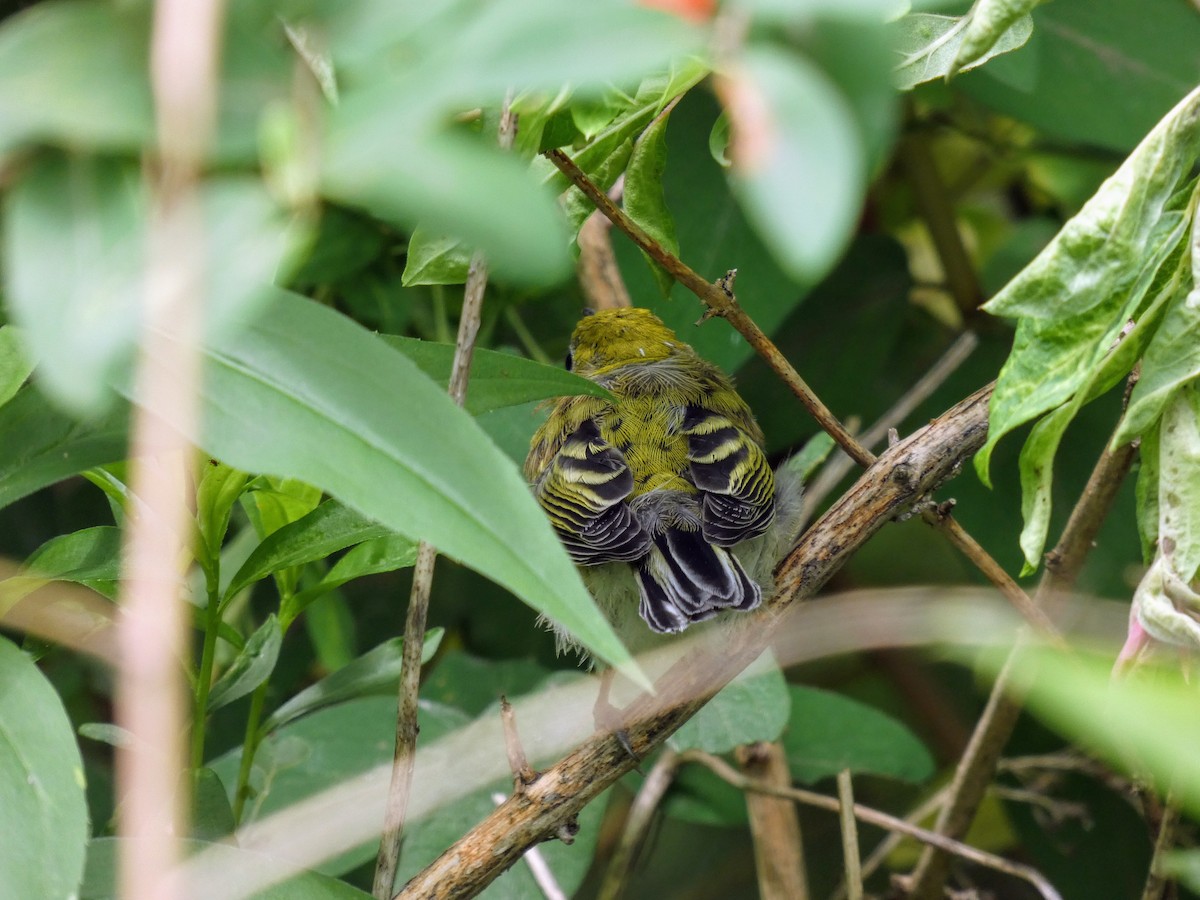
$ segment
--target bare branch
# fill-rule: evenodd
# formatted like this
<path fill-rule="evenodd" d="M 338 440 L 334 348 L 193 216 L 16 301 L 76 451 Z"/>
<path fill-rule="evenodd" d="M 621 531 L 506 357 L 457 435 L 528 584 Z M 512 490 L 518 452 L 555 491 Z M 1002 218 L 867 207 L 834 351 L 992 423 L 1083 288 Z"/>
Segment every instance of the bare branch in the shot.
<path fill-rule="evenodd" d="M 800 824 L 794 804 L 760 793 L 747 793 L 746 801 L 754 850 L 760 900 L 807 900 L 809 895 Z M 754 743 L 737 748 L 736 755 L 739 764 L 748 777 L 763 783 L 786 787 L 792 782 L 785 750 L 779 741 Z"/>
<path fill-rule="evenodd" d="M 623 895 L 638 852 L 644 844 L 657 809 L 674 779 L 678 766 L 678 753 L 666 747 L 647 775 L 631 806 L 622 834 L 606 871 L 599 895 L 600 900 L 616 900 Z"/>
<path fill-rule="evenodd" d="M 855 816 L 851 771 L 848 768 L 838 772 L 837 779 L 839 812 L 847 893 L 849 900 L 862 900 L 863 894 L 862 873 Z"/>

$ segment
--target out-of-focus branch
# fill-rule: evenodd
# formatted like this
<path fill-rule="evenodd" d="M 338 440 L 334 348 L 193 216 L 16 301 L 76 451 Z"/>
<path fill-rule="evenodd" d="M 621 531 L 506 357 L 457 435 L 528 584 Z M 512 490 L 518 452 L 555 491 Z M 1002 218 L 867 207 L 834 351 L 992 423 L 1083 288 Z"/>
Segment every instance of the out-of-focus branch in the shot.
<path fill-rule="evenodd" d="M 167 877 L 179 857 L 177 837 L 185 832 L 186 801 L 181 792 L 185 701 L 179 659 L 184 656 L 187 604 L 182 600 L 184 536 L 190 534 L 188 499 L 194 452 L 182 434 L 192 433 L 198 414 L 199 351 L 205 279 L 206 239 L 197 188 L 202 164 L 214 131 L 220 34 L 224 5 L 218 0 L 157 0 L 151 36 L 150 73 L 157 128 L 157 153 L 153 167 L 153 195 L 141 335 L 134 379 L 135 409 L 131 432 L 129 490 L 140 502 L 130 507 L 123 549 L 123 579 L 117 639 L 119 664 L 115 694 L 115 722 L 134 737 L 116 752 L 119 836 L 118 883 L 120 896 L 133 900 L 173 900 L 180 888 Z M 174 412 L 173 428 L 151 411 L 166 408 Z"/>
<path fill-rule="evenodd" d="M 600 900 L 617 900 L 623 895 L 638 852 L 645 842 L 658 807 L 674 779 L 679 765 L 679 755 L 668 747 L 662 753 L 648 773 L 631 806 L 619 841 L 606 871 L 599 895 Z"/>

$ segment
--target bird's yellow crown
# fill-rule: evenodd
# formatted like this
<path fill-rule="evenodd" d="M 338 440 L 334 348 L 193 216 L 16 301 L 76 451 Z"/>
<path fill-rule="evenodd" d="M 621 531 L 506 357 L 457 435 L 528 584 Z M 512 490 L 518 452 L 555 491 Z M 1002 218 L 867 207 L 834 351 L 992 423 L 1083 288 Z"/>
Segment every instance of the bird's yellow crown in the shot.
<path fill-rule="evenodd" d="M 588 376 L 602 373 L 610 369 L 630 363 L 647 362 L 664 359 L 679 351 L 681 346 L 674 332 L 649 310 L 633 307 L 602 310 L 584 317 L 576 327 L 570 343 L 571 369 L 581 375 Z"/>

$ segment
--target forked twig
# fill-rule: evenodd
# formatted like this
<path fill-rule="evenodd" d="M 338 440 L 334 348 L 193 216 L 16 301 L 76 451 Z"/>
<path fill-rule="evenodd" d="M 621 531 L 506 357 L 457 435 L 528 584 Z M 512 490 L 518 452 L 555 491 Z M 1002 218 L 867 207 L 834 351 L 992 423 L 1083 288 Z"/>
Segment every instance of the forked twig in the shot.
<path fill-rule="evenodd" d="M 1033 885 L 1048 900 L 1061 900 L 1061 896 L 1042 874 L 1033 868 L 978 849 L 912 824 L 907 821 L 859 804 L 852 804 L 852 811 L 856 819 L 890 831 L 901 833 L 934 847 L 978 864 L 1019 878 Z M 797 788 L 783 788 L 761 783 L 746 777 L 720 758 L 700 751 L 687 751 L 681 755 L 684 762 L 700 763 L 731 785 L 740 789 L 765 793 L 836 813 L 841 809 L 840 799 Z"/>

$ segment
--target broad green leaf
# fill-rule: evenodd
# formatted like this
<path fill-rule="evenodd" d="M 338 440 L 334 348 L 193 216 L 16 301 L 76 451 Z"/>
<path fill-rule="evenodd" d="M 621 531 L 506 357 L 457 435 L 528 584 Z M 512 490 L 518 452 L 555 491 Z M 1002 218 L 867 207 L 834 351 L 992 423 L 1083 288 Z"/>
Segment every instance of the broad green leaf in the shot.
<path fill-rule="evenodd" d="M 791 704 L 787 684 L 773 656 L 768 651 L 736 679 L 724 688 L 668 740 L 676 750 L 698 749 L 717 754 L 729 752 L 739 745 L 761 741 L 775 741 L 788 723 Z"/>
<path fill-rule="evenodd" d="M 297 478 L 327 491 L 348 506 L 410 538 L 426 540 L 509 589 L 539 611 L 566 625 L 595 656 L 629 670 L 629 656 L 597 609 L 515 466 L 501 455 L 473 421 L 407 359 L 349 319 L 305 299 L 279 291 L 270 313 L 229 332 L 205 350 L 207 367 L 201 405 L 203 429 L 196 442 L 213 456 L 241 469 Z M 168 421 L 179 426 L 175 409 L 155 409 Z"/>
<path fill-rule="evenodd" d="M 359 543 L 342 556 L 316 584 L 300 590 L 285 603 L 281 616 L 284 622 L 289 622 L 315 602 L 349 581 L 368 575 L 394 571 L 415 565 L 419 544 L 408 538 L 393 533 L 383 536 L 369 539 Z"/>
<path fill-rule="evenodd" d="M 338 879 L 312 871 L 305 871 L 252 895 L 252 900 L 370 900 L 370 895 Z M 79 894 L 80 900 L 116 900 L 117 860 L 125 838 L 101 837 L 92 840 L 87 846 L 87 863 L 85 879 Z M 279 864 L 277 860 L 238 847 L 229 843 L 212 843 L 195 839 L 183 839 L 181 843 L 186 853 L 193 854 L 203 851 L 207 856 L 211 854 L 229 868 L 248 867 L 270 870 Z"/>
<path fill-rule="evenodd" d="M 1200 40 L 1200 19 L 1190 5 L 1168 0 L 1105 3 L 1102 16 L 1091 0 L 1055 0 L 1035 10 L 1036 29 L 1022 52 L 1000 56 L 958 83 L 958 88 L 997 112 L 1029 124 L 1053 144 L 1082 145 L 1127 154 L 1181 98 L 1200 82 L 1200 57 L 1190 51 Z"/>
<path fill-rule="evenodd" d="M 736 89 L 754 93 L 765 107 L 766 121 L 733 123 L 737 152 L 732 181 L 748 217 L 781 266 L 796 277 L 813 283 L 828 271 L 847 244 L 860 213 L 866 178 L 864 152 L 853 117 L 844 97 L 820 70 L 802 57 L 763 47 L 746 51 L 743 59 L 744 79 Z"/>
<path fill-rule="evenodd" d="M 403 114 L 404 100 L 395 96 L 390 85 L 379 83 L 366 92 L 350 95 L 333 111 L 328 148 L 323 156 L 322 185 L 327 196 L 409 230 L 421 223 L 434 234 L 450 234 L 485 253 L 491 271 L 500 279 L 523 285 L 545 286 L 561 279 L 569 273 L 566 233 L 552 197 L 533 182 L 520 161 L 458 134 L 429 134 L 396 117 Z"/>
<path fill-rule="evenodd" d="M 1046 0 L 977 0 L 966 19 L 961 41 L 948 74 L 952 75 L 977 65 L 1000 52 L 1015 47 L 1001 45 L 1012 43 L 1014 31 L 1022 21 L 1029 21 L 1024 38 L 1014 46 L 1022 45 L 1033 27 L 1029 12 Z"/>
<path fill-rule="evenodd" d="M 811 479 L 835 448 L 835 443 L 832 437 L 827 433 L 822 431 L 807 441 L 801 450 L 781 465 L 787 470 L 795 472 L 804 481 Z"/>
<path fill-rule="evenodd" d="M 1163 855 L 1159 862 L 1165 875 L 1170 878 L 1176 879 L 1193 893 L 1200 892 L 1200 850 L 1172 850 Z"/>
<path fill-rule="evenodd" d="M 467 411 L 475 415 L 498 409 L 559 396 L 582 394 L 606 398 L 612 397 L 606 389 L 592 381 L 560 368 L 507 353 L 477 347 L 472 359 L 466 404 Z M 447 385 L 452 369 L 455 346 L 394 335 L 382 335 L 384 340 L 407 357 L 430 378 L 439 384 Z"/>
<path fill-rule="evenodd" d="M 303 518 L 317 508 L 321 500 L 322 490 L 299 479 L 285 476 L 275 477 L 269 475 L 257 478 L 251 483 L 242 500 L 244 510 L 260 537 L 265 539 L 280 529 Z"/>
<path fill-rule="evenodd" d="M 621 175 L 625 172 L 633 150 L 633 140 L 627 139 L 617 145 L 588 172 L 589 177 L 597 187 L 607 192 L 611 189 Z M 577 238 L 579 230 L 595 210 L 595 206 L 577 187 L 572 187 L 564 196 L 562 202 L 571 234 Z"/>
<path fill-rule="evenodd" d="M 54 397 L 79 415 L 94 415 L 114 398 L 109 385 L 128 376 L 139 331 L 148 245 L 149 197 L 140 169 L 132 162 L 87 155 L 40 154 L 5 195 L 4 268 L 8 303 L 15 319 L 23 326 L 31 354 L 38 360 L 40 381 Z M 270 295 L 264 291 L 285 261 L 291 242 L 284 218 L 257 177 L 229 175 L 209 178 L 201 185 L 201 203 L 206 226 L 206 327 L 212 335 L 229 326 L 231 316 L 253 309 Z"/>
<path fill-rule="evenodd" d="M 961 62 L 957 61 L 971 26 L 972 18 L 922 13 L 910 13 L 892 24 L 896 47 L 901 56 L 893 71 L 895 85 L 902 90 L 908 90 L 919 84 L 978 67 L 995 56 L 1018 49 L 1028 41 L 1033 29 L 1033 19 L 1027 15 L 1019 17 L 1010 24 L 987 49 Z"/>
<path fill-rule="evenodd" d="M 128 406 L 120 405 L 96 421 L 81 423 L 57 410 L 41 392 L 28 384 L 0 409 L 0 508 L 42 488 L 93 467 L 121 459 L 125 456 Z"/>
<path fill-rule="evenodd" d="M 975 459 L 976 469 L 986 483 L 990 456 L 997 442 L 1014 428 L 1069 400 L 1110 348 L 1129 319 L 1138 317 L 1138 310 L 1159 269 L 1188 233 L 1189 191 L 1179 190 L 1200 153 L 1200 93 L 1197 89 L 1167 116 L 1037 258 L 983 308 L 996 315 L 1020 318 L 1014 348 L 999 377 L 991 405 L 988 441 Z"/>
<path fill-rule="evenodd" d="M 230 597 L 257 581 L 276 571 L 325 558 L 332 553 L 363 541 L 388 535 L 390 530 L 336 501 L 327 500 L 302 517 L 286 524 L 269 534 L 254 550 L 235 575 L 225 593 L 225 597 Z"/>
<path fill-rule="evenodd" d="M 74 894 L 81 879 L 89 827 L 82 762 L 71 724 L 56 690 L 34 664 L 10 641 L 0 636 L 0 780 L 0 831 L 6 836 L 0 843 L 0 881 L 6 894 L 15 898 L 68 897 Z"/>
<path fill-rule="evenodd" d="M 82 584 L 111 599 L 115 598 L 120 569 L 121 530 L 111 526 L 98 526 L 52 538 L 36 550 L 26 561 L 24 574 L 9 582 L 27 578 L 33 588 L 50 580 L 61 580 Z"/>
<path fill-rule="evenodd" d="M 352 662 L 295 695 L 272 713 L 261 726 L 263 734 L 272 732 L 293 721 L 323 708 L 368 695 L 380 694 L 395 697 L 400 673 L 404 639 L 397 637 L 385 641 Z M 434 628 L 426 633 L 422 648 L 422 664 L 427 663 L 436 652 L 444 635 L 444 628 Z"/>
<path fill-rule="evenodd" d="M 674 222 L 666 203 L 662 177 L 666 167 L 667 155 L 666 136 L 669 114 L 665 112 L 658 116 L 636 141 L 625 172 L 623 207 L 627 214 L 664 248 L 677 256 L 679 251 Z M 645 256 L 664 296 L 669 294 L 674 280 L 661 266 Z"/>
<path fill-rule="evenodd" d="M 153 140 L 153 110 L 148 75 L 149 18 L 146 7 L 86 1 L 39 4 L 7 19 L 0 28 L 0 153 L 7 154 L 21 144 L 39 141 L 53 141 L 75 146 L 91 146 L 107 149 L 135 149 Z"/>
<path fill-rule="evenodd" d="M 1139 467 L 1135 489 L 1138 531 L 1142 549 L 1142 562 L 1148 566 L 1155 557 L 1159 535 L 1159 493 L 1160 423 L 1156 423 L 1142 434 L 1139 450 Z"/>
<path fill-rule="evenodd" d="M 1027 575 L 1036 570 L 1045 546 L 1050 520 L 1054 462 L 1063 434 L 1084 404 L 1107 392 L 1124 378 L 1141 355 L 1148 339 L 1154 334 L 1166 305 L 1177 299 L 1181 273 L 1186 270 L 1186 258 L 1181 256 L 1182 268 L 1168 261 L 1163 269 L 1173 269 L 1173 274 L 1157 292 L 1149 307 L 1138 315 L 1137 324 L 1126 332 L 1118 344 L 1096 360 L 1083 382 L 1070 400 L 1045 416 L 1034 426 L 1022 449 L 1020 460 L 1023 528 L 1019 540 L 1025 559 L 1022 574 Z"/>
<path fill-rule="evenodd" d="M 230 666 L 212 686 L 208 700 L 208 711 L 212 712 L 247 695 L 269 678 L 277 663 L 283 635 L 278 619 L 272 614 L 249 638 Z"/>
<path fill-rule="evenodd" d="M 4 405 L 14 396 L 33 370 L 33 363 L 26 352 L 18 330 L 12 325 L 0 325 L 0 406 Z"/>
<path fill-rule="evenodd" d="M 296 802 L 392 760 L 395 737 L 396 697 L 362 697 L 325 708 L 288 723 L 264 738 L 255 755 L 251 780 L 253 794 L 244 812 L 243 825 L 253 822 Z M 422 702 L 418 717 L 422 743 L 432 741 L 469 721 L 461 712 L 442 705 Z M 321 864 L 317 870 L 332 875 L 342 874 L 375 857 L 379 845 L 377 839 Z M 232 791 L 240 762 L 240 748 L 236 748 L 210 764 Z"/>
<path fill-rule="evenodd" d="M 791 685 L 791 718 L 783 740 L 792 773 L 797 780 L 810 784 L 849 768 L 852 772 L 878 775 L 914 783 L 923 782 L 934 773 L 933 761 L 927 749 L 905 726 L 874 708 L 842 696 L 813 688 Z"/>

